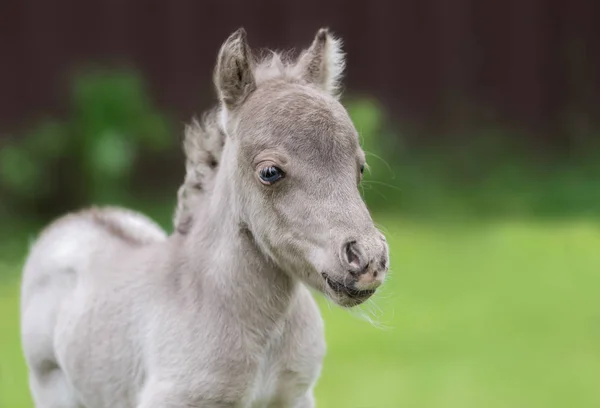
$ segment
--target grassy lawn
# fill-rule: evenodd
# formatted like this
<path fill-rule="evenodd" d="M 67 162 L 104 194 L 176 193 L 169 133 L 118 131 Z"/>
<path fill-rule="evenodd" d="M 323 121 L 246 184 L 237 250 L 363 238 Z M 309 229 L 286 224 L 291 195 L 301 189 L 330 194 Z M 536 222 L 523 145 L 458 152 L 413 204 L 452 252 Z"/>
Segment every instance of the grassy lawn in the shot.
<path fill-rule="evenodd" d="M 359 312 L 347 312 L 320 300 L 327 325 L 328 354 L 316 393 L 319 407 L 332 408 L 438 408 L 453 407 L 468 408 L 599 407 L 600 401 L 600 228 L 597 224 L 581 222 L 540 223 L 521 221 L 440 225 L 381 217 L 377 220 L 385 226 L 392 252 L 392 274 L 384 290 L 374 302 L 361 309 L 376 322 L 372 324 L 361 318 Z M 18 336 L 18 282 L 6 278 L 0 289 L 0 408 L 31 407 Z M 0 261 L 0 276 L 16 276 L 17 265 Z"/>

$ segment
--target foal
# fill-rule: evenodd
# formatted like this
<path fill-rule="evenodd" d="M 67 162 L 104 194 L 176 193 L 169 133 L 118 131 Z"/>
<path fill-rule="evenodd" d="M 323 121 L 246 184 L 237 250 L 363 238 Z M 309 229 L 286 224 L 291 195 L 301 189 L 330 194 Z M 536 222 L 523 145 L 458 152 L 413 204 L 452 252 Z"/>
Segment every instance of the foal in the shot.
<path fill-rule="evenodd" d="M 320 371 L 325 349 L 322 320 L 308 287 L 321 291 L 341 306 L 350 307 L 364 302 L 384 280 L 388 265 L 388 249 L 384 236 L 376 229 L 358 190 L 365 162 L 355 129 L 336 95 L 344 64 L 339 42 L 322 28 L 309 48 L 294 60 L 283 60 L 277 53 L 264 60 L 254 59 L 242 28 L 230 36 L 220 49 L 214 79 L 221 106 L 186 132 L 187 177 L 180 191 L 174 233 L 169 236 L 143 215 L 119 208 L 88 210 L 63 217 L 46 228 L 31 249 L 24 269 L 21 303 L 23 347 L 30 372 L 30 385 L 37 408 L 59 408 L 314 407 L 312 390 Z"/>

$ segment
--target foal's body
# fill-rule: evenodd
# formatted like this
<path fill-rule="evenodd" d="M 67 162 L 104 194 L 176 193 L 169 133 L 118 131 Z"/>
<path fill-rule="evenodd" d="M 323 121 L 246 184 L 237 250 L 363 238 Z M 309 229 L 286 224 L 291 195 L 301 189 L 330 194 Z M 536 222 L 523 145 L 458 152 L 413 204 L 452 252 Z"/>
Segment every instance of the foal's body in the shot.
<path fill-rule="evenodd" d="M 321 317 L 308 289 L 256 256 L 244 259 L 243 264 L 236 264 L 233 250 L 254 253 L 249 242 L 241 236 L 237 242 L 213 242 L 208 254 L 215 259 L 201 259 L 205 265 L 220 264 L 219 270 L 204 270 L 188 252 L 190 236 L 174 235 L 168 238 L 149 220 L 122 210 L 106 209 L 67 216 L 50 226 L 33 248 L 25 270 L 24 294 L 36 287 L 35 298 L 23 297 L 25 332 L 36 331 L 24 348 L 38 348 L 41 357 L 30 356 L 30 365 L 40 373 L 31 384 L 38 407 L 222 407 L 312 407 L 311 387 L 318 375 L 325 350 Z M 236 281 L 237 291 L 224 291 L 221 286 Z M 216 319 L 198 319 L 208 313 Z M 114 258 L 123 261 L 115 265 Z"/>
<path fill-rule="evenodd" d="M 63 217 L 47 228 L 33 246 L 25 266 L 22 291 L 22 343 L 30 373 L 30 385 L 37 408 L 264 408 L 313 408 L 312 390 L 320 371 L 325 349 L 322 319 L 306 285 L 320 291 L 342 306 L 351 307 L 368 299 L 383 281 L 388 263 L 387 243 L 375 227 L 357 188 L 364 166 L 364 154 L 359 146 L 357 134 L 344 108 L 334 96 L 343 63 L 338 42 L 321 29 L 310 48 L 294 62 L 282 62 L 277 55 L 256 65 L 242 29 L 230 36 L 221 49 L 214 77 L 221 103 L 203 122 L 211 129 L 188 131 L 186 137 L 187 176 L 179 194 L 174 233 L 169 237 L 147 217 L 126 210 L 113 208 L 89 210 Z"/>

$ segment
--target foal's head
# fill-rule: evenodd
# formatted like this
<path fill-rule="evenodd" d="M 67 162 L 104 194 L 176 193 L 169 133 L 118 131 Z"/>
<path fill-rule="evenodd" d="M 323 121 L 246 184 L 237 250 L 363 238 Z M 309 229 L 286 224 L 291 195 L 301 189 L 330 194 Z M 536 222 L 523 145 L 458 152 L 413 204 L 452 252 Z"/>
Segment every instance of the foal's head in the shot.
<path fill-rule="evenodd" d="M 255 61 L 247 42 L 245 31 L 240 29 L 229 37 L 220 49 L 214 78 L 222 106 L 221 120 L 227 139 L 220 170 L 232 174 L 230 180 L 234 187 L 240 225 L 247 229 L 262 252 L 284 270 L 324 293 L 342 306 L 354 306 L 368 299 L 383 281 L 388 268 L 388 248 L 385 238 L 375 227 L 358 189 L 365 165 L 365 155 L 359 144 L 358 135 L 346 111 L 337 98 L 344 62 L 339 42 L 324 29 L 319 30 L 311 46 L 295 60 L 284 60 L 276 53 L 261 61 Z"/>

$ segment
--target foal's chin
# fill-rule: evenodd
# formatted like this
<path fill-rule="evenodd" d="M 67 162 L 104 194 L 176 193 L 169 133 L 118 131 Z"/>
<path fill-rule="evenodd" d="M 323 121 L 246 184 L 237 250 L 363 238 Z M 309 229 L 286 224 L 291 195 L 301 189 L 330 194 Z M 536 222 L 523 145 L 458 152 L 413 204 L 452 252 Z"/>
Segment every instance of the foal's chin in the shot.
<path fill-rule="evenodd" d="M 372 297 L 375 291 L 370 292 L 370 293 L 358 296 L 353 296 L 341 294 L 336 293 L 332 291 L 327 291 L 326 296 L 338 305 L 345 308 L 351 308 L 360 305 Z"/>

